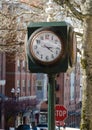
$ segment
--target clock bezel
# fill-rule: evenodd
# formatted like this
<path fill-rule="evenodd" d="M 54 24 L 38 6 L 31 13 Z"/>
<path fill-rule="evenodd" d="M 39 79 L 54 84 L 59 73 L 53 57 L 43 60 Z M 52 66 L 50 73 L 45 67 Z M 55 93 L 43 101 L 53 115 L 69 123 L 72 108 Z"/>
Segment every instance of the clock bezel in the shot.
<path fill-rule="evenodd" d="M 29 56 L 32 60 L 38 64 L 47 66 L 51 65 L 56 64 L 60 61 L 59 60 L 63 59 L 64 55 L 64 43 L 61 37 L 56 33 L 49 28 L 41 28 L 39 29 L 38 29 L 34 32 L 32 34 L 29 39 L 28 44 L 28 50 Z M 56 35 L 56 38 L 57 36 L 60 41 L 61 45 L 61 52 L 57 58 L 51 61 L 43 61 L 37 58 L 36 55 L 35 55 L 33 50 L 32 47 L 34 39 L 40 34 L 42 34 L 42 32 L 49 32 L 55 35 Z"/>

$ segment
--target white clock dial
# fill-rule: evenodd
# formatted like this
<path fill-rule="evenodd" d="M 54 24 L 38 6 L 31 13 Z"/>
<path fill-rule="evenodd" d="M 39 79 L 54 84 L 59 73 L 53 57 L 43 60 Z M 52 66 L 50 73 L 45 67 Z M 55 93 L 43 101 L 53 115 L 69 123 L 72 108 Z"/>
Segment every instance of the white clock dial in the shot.
<path fill-rule="evenodd" d="M 31 38 L 30 43 L 31 41 L 30 46 L 30 52 L 35 60 L 40 61 L 42 63 L 47 63 L 49 64 L 54 62 L 57 61 L 60 56 L 61 56 L 62 52 L 62 46 L 61 41 L 58 36 L 51 31 L 44 30 L 46 31 L 42 31 L 36 34 Z"/>

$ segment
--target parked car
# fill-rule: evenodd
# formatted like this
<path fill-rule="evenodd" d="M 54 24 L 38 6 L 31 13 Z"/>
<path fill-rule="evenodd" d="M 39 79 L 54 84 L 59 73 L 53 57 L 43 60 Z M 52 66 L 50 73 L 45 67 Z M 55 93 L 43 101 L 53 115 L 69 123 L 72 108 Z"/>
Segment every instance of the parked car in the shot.
<path fill-rule="evenodd" d="M 46 124 L 38 124 L 37 126 L 37 130 L 48 130 L 48 125 Z"/>
<path fill-rule="evenodd" d="M 30 127 L 30 125 L 25 125 L 27 124 L 18 126 L 17 130 L 31 130 Z"/>
<path fill-rule="evenodd" d="M 48 130 L 48 125 L 46 124 L 38 124 L 37 126 L 37 130 Z M 56 126 L 56 130 L 59 130 L 59 127 Z"/>

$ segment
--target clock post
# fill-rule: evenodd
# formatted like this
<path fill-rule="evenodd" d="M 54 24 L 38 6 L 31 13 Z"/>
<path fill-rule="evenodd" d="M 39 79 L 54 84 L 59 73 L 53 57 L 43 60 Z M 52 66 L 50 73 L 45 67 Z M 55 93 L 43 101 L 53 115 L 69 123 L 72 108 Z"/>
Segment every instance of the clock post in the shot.
<path fill-rule="evenodd" d="M 48 76 L 49 80 L 48 87 L 48 130 L 55 130 L 55 75 L 53 74 L 49 74 Z"/>
<path fill-rule="evenodd" d="M 63 21 L 64 22 L 44 22 L 34 23 L 30 23 L 27 29 L 28 31 L 28 41 L 26 45 L 27 54 L 28 62 L 28 67 L 31 73 L 44 73 L 48 74 L 48 80 L 49 78 L 48 87 L 48 130 L 55 130 L 55 75 L 58 73 L 62 72 L 62 73 L 67 71 L 68 67 L 72 67 L 76 62 L 76 41 L 74 40 L 75 38 L 73 37 L 74 32 L 71 25 Z"/>

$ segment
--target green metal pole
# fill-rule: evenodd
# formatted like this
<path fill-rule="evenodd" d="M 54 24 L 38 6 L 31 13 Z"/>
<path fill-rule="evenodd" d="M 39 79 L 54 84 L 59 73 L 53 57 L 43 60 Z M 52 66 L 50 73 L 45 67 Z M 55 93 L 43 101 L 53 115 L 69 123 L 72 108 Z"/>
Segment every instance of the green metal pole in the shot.
<path fill-rule="evenodd" d="M 48 75 L 49 80 L 48 89 L 48 130 L 55 130 L 55 75 Z"/>

